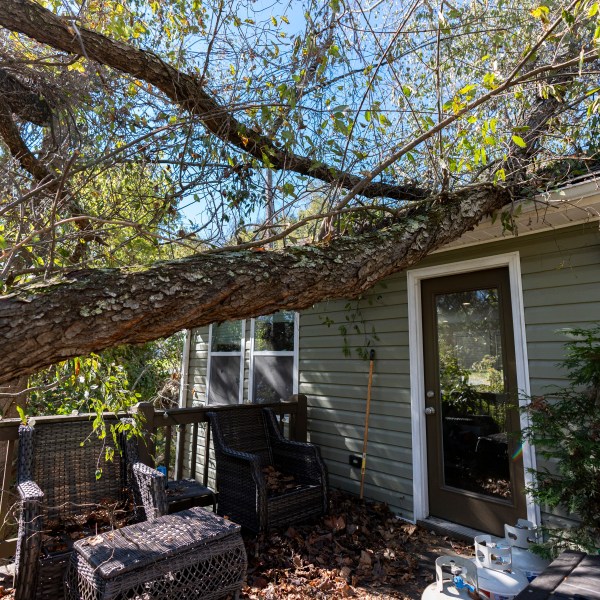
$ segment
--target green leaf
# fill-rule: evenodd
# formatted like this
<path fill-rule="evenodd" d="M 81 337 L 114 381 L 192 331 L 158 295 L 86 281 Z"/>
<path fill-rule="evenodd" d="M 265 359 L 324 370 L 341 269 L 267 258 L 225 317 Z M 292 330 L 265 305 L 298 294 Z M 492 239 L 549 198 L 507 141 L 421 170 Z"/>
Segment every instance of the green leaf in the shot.
<path fill-rule="evenodd" d="M 295 186 L 291 183 L 287 182 L 282 185 L 282 190 L 285 194 L 294 196 L 295 194 Z"/>
<path fill-rule="evenodd" d="M 570 26 L 575 22 L 575 18 L 573 14 L 565 10 L 563 10 L 561 14 L 563 20 Z"/>
<path fill-rule="evenodd" d="M 497 183 L 499 180 L 506 181 L 506 177 L 505 170 L 501 168 L 496 171 L 494 175 L 494 183 Z"/>
<path fill-rule="evenodd" d="M 469 84 L 462 88 L 458 93 L 462 95 L 467 94 L 471 91 L 475 89 L 476 89 L 477 86 L 474 84 Z"/>
<path fill-rule="evenodd" d="M 512 137 L 512 141 L 518 146 L 522 148 L 526 148 L 528 146 L 527 145 L 524 140 L 520 136 L 514 135 Z"/>
<path fill-rule="evenodd" d="M 379 114 L 379 120 L 380 124 L 386 127 L 391 125 L 391 123 L 390 121 L 385 114 Z"/>
<path fill-rule="evenodd" d="M 549 13 L 549 9 L 547 6 L 541 5 L 535 9 L 531 10 L 531 14 L 536 18 L 540 18 L 544 15 L 548 15 Z"/>
<path fill-rule="evenodd" d="M 484 75 L 483 82 L 485 86 L 489 89 L 495 89 L 497 86 L 495 73 L 489 72 Z"/>
<path fill-rule="evenodd" d="M 599 4 L 600 3 L 596 2 L 589 8 L 588 15 L 588 17 L 592 17 L 596 15 L 598 12 L 599 8 Z"/>
<path fill-rule="evenodd" d="M 22 424 L 25 425 L 27 424 L 27 418 L 26 414 L 24 410 L 21 406 L 17 405 L 16 404 L 16 409 L 19 415 Z"/>

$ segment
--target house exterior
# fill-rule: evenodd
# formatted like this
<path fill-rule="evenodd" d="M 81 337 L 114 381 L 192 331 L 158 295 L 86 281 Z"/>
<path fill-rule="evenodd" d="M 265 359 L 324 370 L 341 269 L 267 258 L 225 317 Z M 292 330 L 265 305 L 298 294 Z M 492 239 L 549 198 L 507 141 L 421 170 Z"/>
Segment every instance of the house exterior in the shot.
<path fill-rule="evenodd" d="M 186 337 L 181 404 L 187 406 L 210 403 L 273 400 L 296 392 L 308 396 L 309 440 L 319 445 L 329 470 L 330 486 L 358 493 L 361 473 L 349 458 L 362 453 L 369 368 L 368 351 L 375 349 L 364 496 L 387 503 L 400 516 L 411 521 L 429 518 L 499 534 L 502 523 L 526 517 L 536 522 L 568 519 L 570 515 L 547 515 L 525 497 L 529 469 L 546 466 L 529 445 L 521 445 L 517 435 L 524 420 L 515 405 L 528 395 L 542 394 L 548 386 L 565 384 L 565 373 L 558 366 L 567 339 L 560 329 L 591 326 L 600 320 L 600 179 L 587 179 L 523 204 L 516 218 L 517 232 L 504 231 L 500 222 L 487 219 L 471 232 L 431 255 L 415 267 L 378 283 L 362 299 L 326 301 L 298 314 L 286 314 L 194 330 Z"/>

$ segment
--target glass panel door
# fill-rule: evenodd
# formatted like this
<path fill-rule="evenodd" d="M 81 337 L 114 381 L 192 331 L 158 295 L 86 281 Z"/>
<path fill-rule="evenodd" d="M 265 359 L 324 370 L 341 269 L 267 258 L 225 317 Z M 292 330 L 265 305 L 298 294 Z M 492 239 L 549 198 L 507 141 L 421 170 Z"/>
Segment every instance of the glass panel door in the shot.
<path fill-rule="evenodd" d="M 438 338 L 438 370 L 441 404 L 441 419 L 444 485 L 502 499 L 510 499 L 511 493 L 508 452 L 507 417 L 508 391 L 505 384 L 500 310 L 498 287 L 481 289 L 435 295 L 436 323 Z"/>
<path fill-rule="evenodd" d="M 507 269 L 492 269 L 487 271 L 427 280 L 422 283 L 422 294 L 426 403 L 427 455 L 430 514 L 492 533 L 503 535 L 503 525 L 525 516 L 524 475 L 519 451 L 519 422 L 509 279 Z"/>

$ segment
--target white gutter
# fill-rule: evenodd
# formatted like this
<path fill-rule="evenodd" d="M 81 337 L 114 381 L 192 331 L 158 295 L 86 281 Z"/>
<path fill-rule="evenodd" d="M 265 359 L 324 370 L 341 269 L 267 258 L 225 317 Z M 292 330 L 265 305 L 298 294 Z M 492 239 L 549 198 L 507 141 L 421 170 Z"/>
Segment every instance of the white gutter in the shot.
<path fill-rule="evenodd" d="M 516 225 L 516 235 L 509 231 L 504 230 L 501 220 L 497 218 L 493 223 L 491 217 L 486 217 L 472 230 L 464 233 L 461 237 L 436 250 L 432 254 L 516 237 L 520 237 L 546 230 L 554 230 L 580 223 L 591 222 L 600 220 L 600 176 L 595 174 L 594 178 L 571 184 L 559 189 L 538 194 L 533 198 L 515 202 L 515 207 L 520 207 L 520 212 L 513 217 Z"/>

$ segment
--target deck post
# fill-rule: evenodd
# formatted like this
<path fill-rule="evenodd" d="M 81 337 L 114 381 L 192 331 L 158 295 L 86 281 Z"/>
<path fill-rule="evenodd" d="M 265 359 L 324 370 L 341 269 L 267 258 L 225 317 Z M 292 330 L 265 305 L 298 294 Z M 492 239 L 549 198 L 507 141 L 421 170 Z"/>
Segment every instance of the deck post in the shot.
<path fill-rule="evenodd" d="M 139 457 L 141 462 L 149 466 L 154 467 L 155 444 L 154 435 L 155 430 L 154 417 L 154 407 L 149 403 L 145 402 L 141 402 L 132 407 L 132 412 L 140 416 L 141 420 L 140 426 L 143 432 L 142 438 L 144 442 L 139 444 Z"/>
<path fill-rule="evenodd" d="M 296 404 L 296 410 L 290 413 L 290 438 L 295 441 L 307 442 L 307 396 L 303 394 L 296 394 L 291 397 L 288 402 Z"/>

